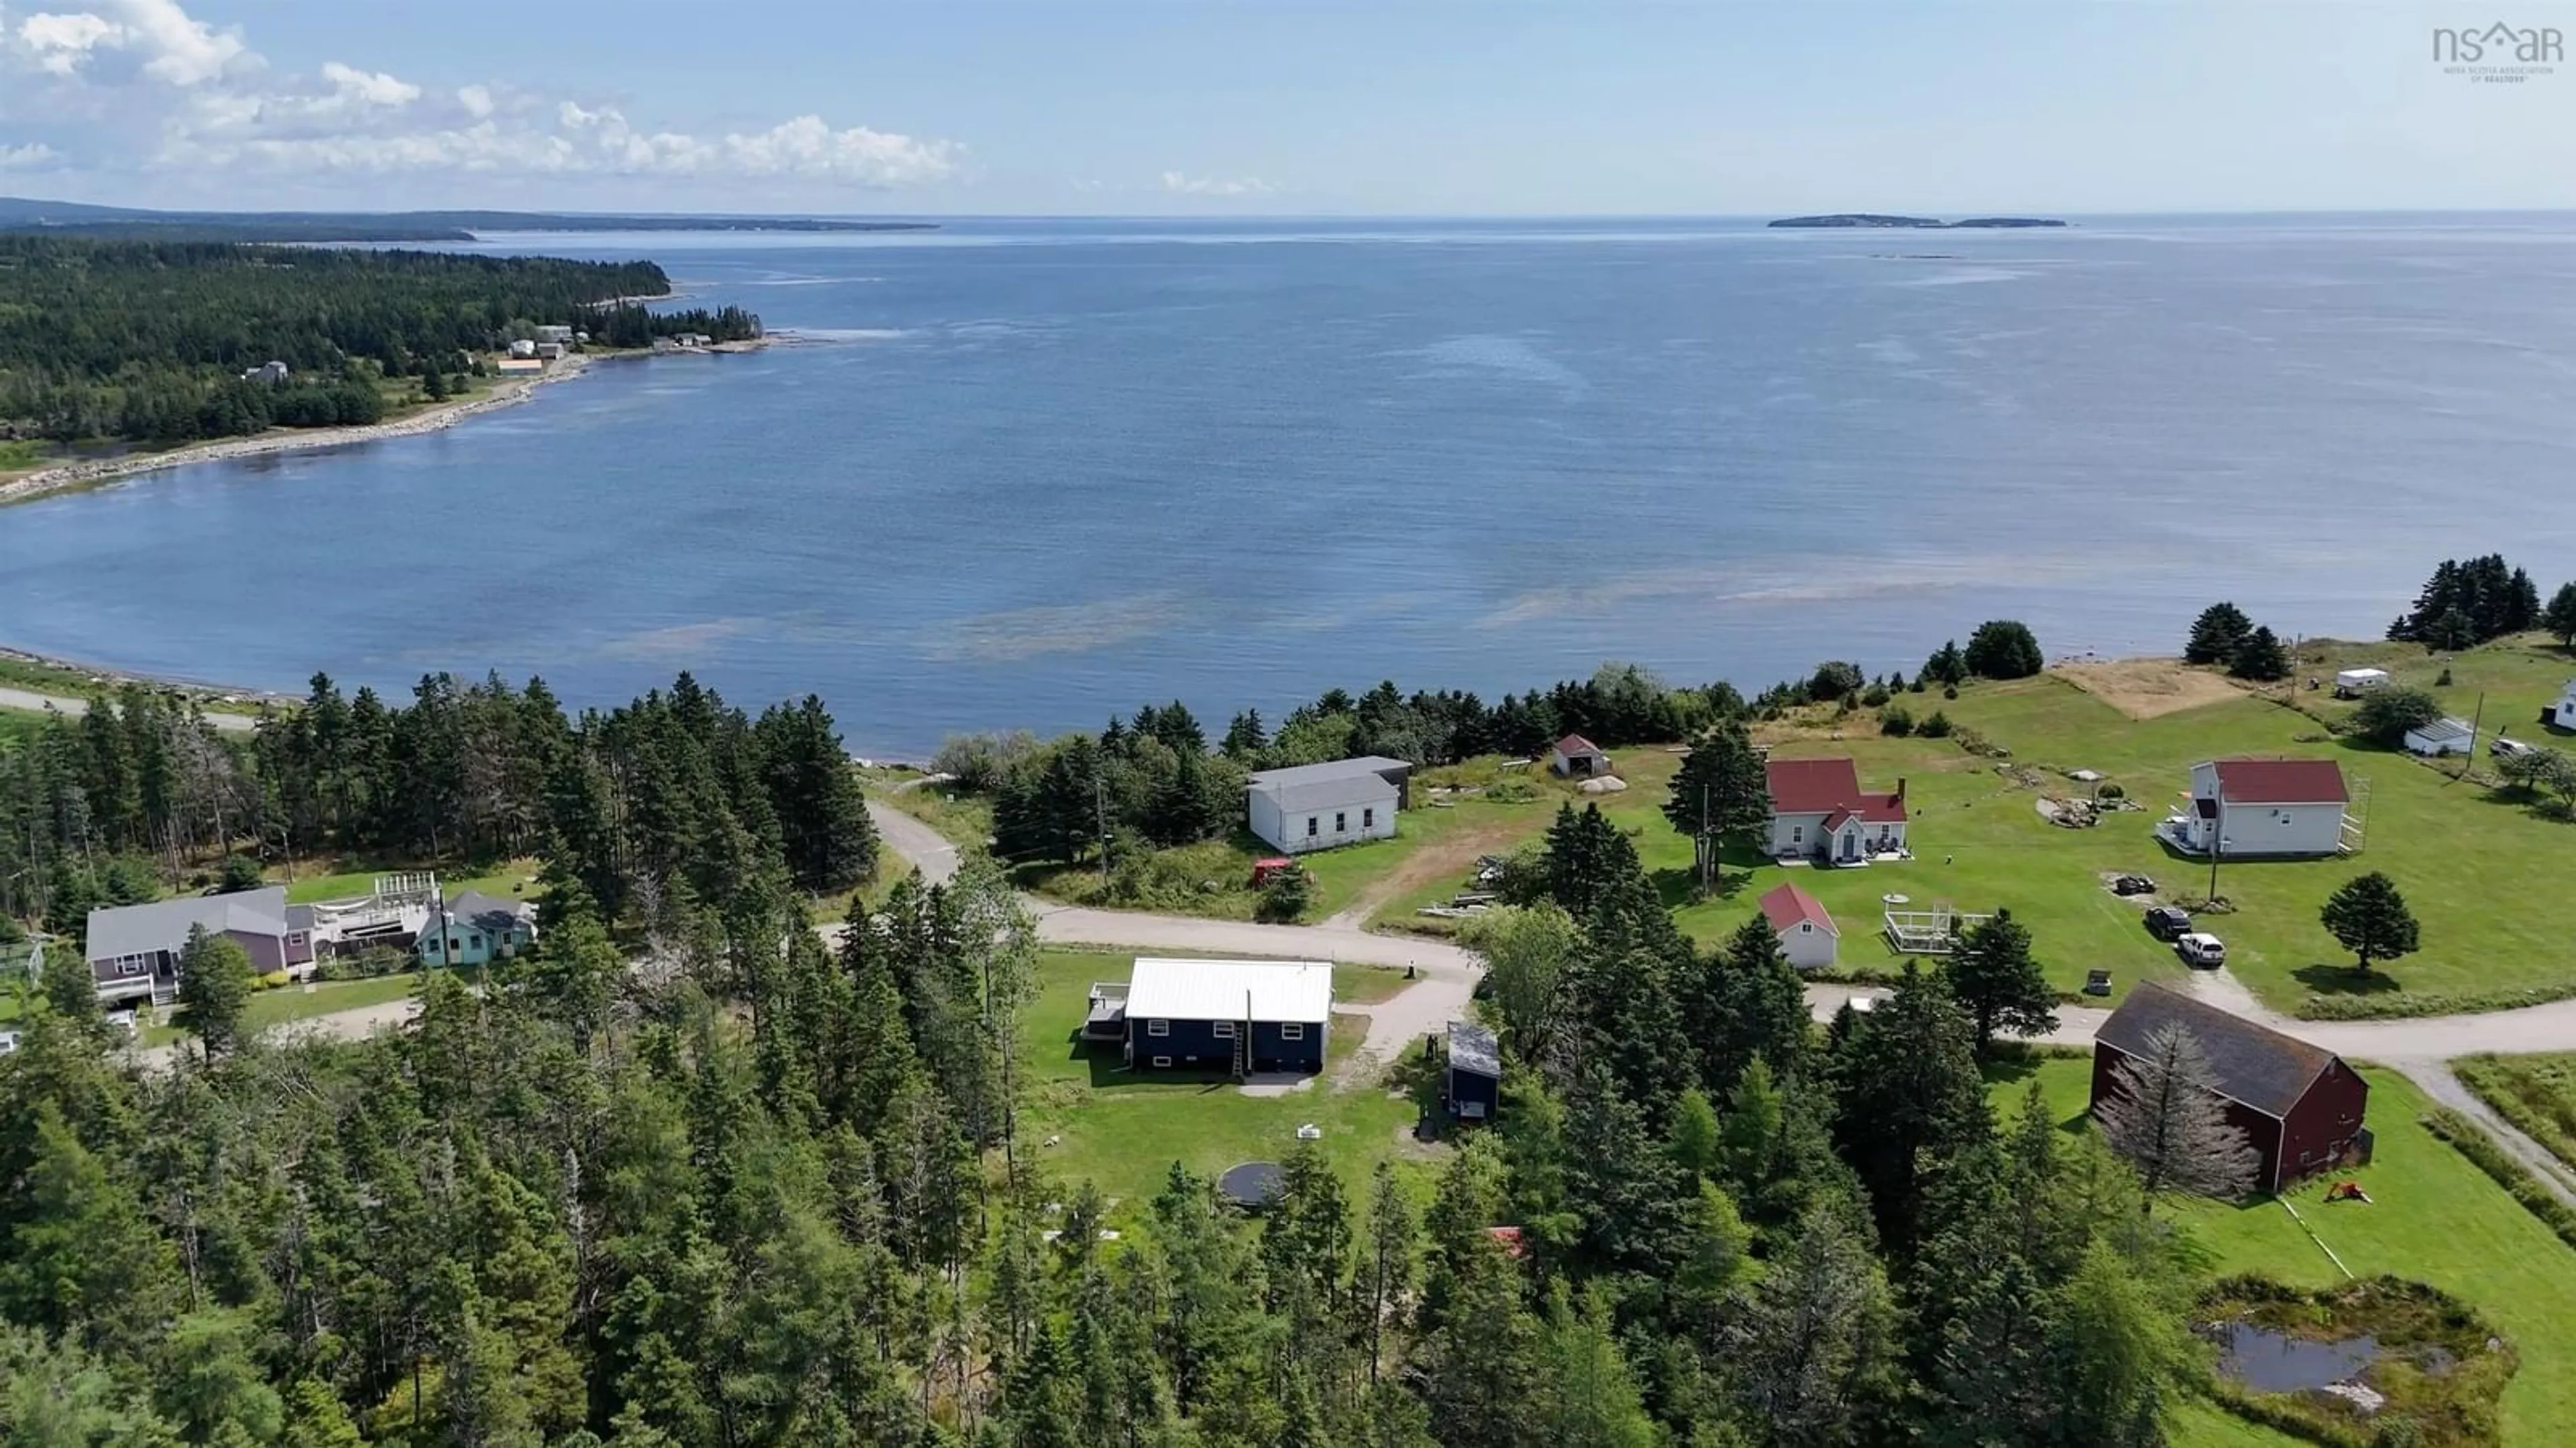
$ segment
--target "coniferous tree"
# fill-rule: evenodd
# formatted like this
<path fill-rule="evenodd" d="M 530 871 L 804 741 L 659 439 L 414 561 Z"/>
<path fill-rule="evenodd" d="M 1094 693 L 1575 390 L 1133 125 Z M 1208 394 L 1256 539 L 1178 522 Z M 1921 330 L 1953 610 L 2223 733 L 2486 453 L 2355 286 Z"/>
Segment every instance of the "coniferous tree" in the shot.
<path fill-rule="evenodd" d="M 1833 1062 L 1835 1143 L 1866 1191 L 1882 1237 L 1899 1254 L 1911 1249 L 1919 1229 L 1926 1165 L 1989 1139 L 1993 1125 L 1975 1060 L 1973 1024 L 1936 978 L 1923 975 L 1909 963 L 1896 990 L 1838 1046 Z"/>
<path fill-rule="evenodd" d="M 1694 872 L 1703 880 L 1713 880 L 1724 840 L 1749 836 L 1763 828 L 1770 812 L 1768 784 L 1762 764 L 1741 721 L 1728 719 L 1697 736 L 1676 774 L 1662 812 L 1675 829 L 1694 840 Z"/>
<path fill-rule="evenodd" d="M 2576 648 L 2576 582 L 2568 582 L 2559 587 L 2539 615 L 2538 626 L 2558 640 L 2562 648 Z"/>
<path fill-rule="evenodd" d="M 1982 624 L 1974 631 L 1961 659 L 1969 673 L 1978 677 L 2009 680 L 2037 675 L 2046 665 L 2037 639 L 2027 625 L 2015 620 L 1994 620 Z"/>
<path fill-rule="evenodd" d="M 2352 879 L 2332 892 L 2320 913 L 2321 924 L 2356 958 L 2356 972 L 2367 974 L 2374 960 L 2385 961 L 2413 953 L 2419 948 L 2419 928 L 2401 893 L 2384 873 L 2373 871 Z"/>
<path fill-rule="evenodd" d="M 2032 954 L 2030 933 L 2005 909 L 1998 909 L 1992 918 L 1964 931 L 1955 951 L 1941 963 L 1941 977 L 1951 995 L 1968 1014 L 1973 1024 L 1976 1051 L 1983 1057 L 1998 1031 L 2021 1035 L 2040 1035 L 2056 1029 L 2055 994 Z"/>
<path fill-rule="evenodd" d="M 2113 1089 L 2094 1105 L 2094 1115 L 2109 1145 L 2137 1168 L 2142 1189 L 2141 1211 L 2149 1210 L 2157 1193 L 2174 1191 L 2230 1200 L 2253 1188 L 2259 1157 L 2244 1133 L 2227 1120 L 2216 1073 L 2196 1039 L 2180 1027 L 2164 1026 L 2149 1035 L 2142 1054 L 2123 1057 L 2114 1068 Z"/>
<path fill-rule="evenodd" d="M 2239 642 L 2228 658 L 2228 672 L 2232 677 L 2260 682 L 2270 682 L 2288 678 L 2293 670 L 2293 663 L 2287 649 L 2269 627 L 2258 625 Z"/>
<path fill-rule="evenodd" d="M 178 960 L 177 1002 L 187 1013 L 189 1023 L 209 1056 L 227 1054 L 239 1045 L 242 1015 L 255 985 L 250 959 L 241 946 L 224 935 L 211 934 L 201 925 L 192 926 Z"/>
<path fill-rule="evenodd" d="M 2245 638 L 2253 632 L 2254 624 L 2244 611 L 2230 601 L 2210 605 L 2197 616 L 2192 626 L 2183 651 L 2184 662 L 2197 665 L 2227 664 L 2232 662 Z"/>

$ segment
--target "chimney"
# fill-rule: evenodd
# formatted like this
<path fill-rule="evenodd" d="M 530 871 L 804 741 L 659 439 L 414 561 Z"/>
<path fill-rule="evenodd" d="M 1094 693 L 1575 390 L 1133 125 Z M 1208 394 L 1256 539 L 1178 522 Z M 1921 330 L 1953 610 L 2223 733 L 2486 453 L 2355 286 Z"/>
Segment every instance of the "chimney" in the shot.
<path fill-rule="evenodd" d="M 1907 788 L 1907 782 L 1904 777 L 1900 777 L 1897 783 L 1895 798 L 1898 804 L 1902 805 L 1906 800 Z"/>

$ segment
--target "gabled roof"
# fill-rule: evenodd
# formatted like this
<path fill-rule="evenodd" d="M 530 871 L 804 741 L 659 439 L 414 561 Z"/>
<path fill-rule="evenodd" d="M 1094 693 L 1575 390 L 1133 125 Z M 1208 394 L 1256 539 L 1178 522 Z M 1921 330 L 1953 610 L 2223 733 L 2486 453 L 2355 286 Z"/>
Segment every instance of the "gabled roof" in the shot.
<path fill-rule="evenodd" d="M 1128 1019 L 1227 1020 L 1318 1023 L 1328 1020 L 1332 995 L 1332 968 L 1329 963 L 1183 959 L 1140 957 L 1135 961 L 1128 990 Z"/>
<path fill-rule="evenodd" d="M 1568 756 L 1604 754 L 1603 750 L 1587 738 L 1577 733 L 1568 733 L 1553 746 L 1557 753 Z"/>
<path fill-rule="evenodd" d="M 1803 922 L 1826 932 L 1838 935 L 1838 930 L 1824 906 L 1795 882 L 1781 884 L 1761 897 L 1758 905 L 1775 932 L 1785 936 Z"/>
<path fill-rule="evenodd" d="M 2347 802 L 2350 798 L 2338 764 L 2333 760 L 2308 758 L 2286 759 L 2220 759 L 2213 763 L 2221 798 L 2232 804 L 2287 804 Z"/>
<path fill-rule="evenodd" d="M 2178 1027 L 2193 1036 L 2213 1068 L 2220 1094 L 2276 1119 L 2285 1117 L 2338 1057 L 2323 1048 L 2259 1025 L 2162 985 L 2142 982 L 2098 1030 L 2095 1042 L 2133 1056 L 2146 1055 L 2148 1037 L 2166 1026 Z"/>
<path fill-rule="evenodd" d="M 87 929 L 87 959 L 94 961 L 181 947 L 193 926 L 202 925 L 210 934 L 236 930 L 246 934 L 275 936 L 285 934 L 287 910 L 283 886 L 270 886 L 255 890 L 221 895 L 186 897 L 131 906 L 98 908 L 89 913 Z"/>
<path fill-rule="evenodd" d="M 1867 793 L 1860 789 L 1855 761 L 1847 756 L 1815 759 L 1767 760 L 1764 767 L 1773 811 L 1780 814 L 1828 814 L 1846 808 L 1868 822 L 1903 822 L 1908 819 L 1902 794 Z"/>
<path fill-rule="evenodd" d="M 2470 723 L 2453 717 L 2447 717 L 2409 731 L 2410 737 L 2422 738 L 2432 742 L 2457 742 L 2474 738 L 2474 732 Z"/>
<path fill-rule="evenodd" d="M 533 904 L 524 900 L 505 899 L 474 891 L 465 891 L 447 899 L 446 906 L 449 918 L 473 923 L 495 931 L 503 931 L 515 925 L 526 925 L 533 914 Z"/>
<path fill-rule="evenodd" d="M 1257 772 L 1247 780 L 1248 791 L 1270 795 L 1284 812 L 1330 807 L 1339 804 L 1354 804 L 1382 798 L 1389 786 L 1400 784 L 1400 773 L 1413 768 L 1409 762 L 1380 756 L 1364 757 Z"/>
<path fill-rule="evenodd" d="M 1449 1063 L 1452 1068 L 1499 1080 L 1501 1073 L 1498 1044 L 1494 1031 L 1472 1022 L 1453 1019 L 1447 1026 Z"/>

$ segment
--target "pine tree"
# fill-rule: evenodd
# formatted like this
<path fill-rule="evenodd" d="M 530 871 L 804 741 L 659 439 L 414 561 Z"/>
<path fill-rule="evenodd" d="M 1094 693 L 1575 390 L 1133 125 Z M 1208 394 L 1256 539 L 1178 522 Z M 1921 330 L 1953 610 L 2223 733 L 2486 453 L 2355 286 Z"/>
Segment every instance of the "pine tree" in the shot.
<path fill-rule="evenodd" d="M 1991 1115 L 1975 1060 L 1973 1025 L 1936 978 L 1923 975 L 1909 962 L 1895 992 L 1843 1041 L 1833 1060 L 1834 1102 L 1833 1134 L 1837 1147 L 1865 1188 L 1883 1239 L 1900 1254 L 1910 1249 L 1918 1232 L 1926 1166 L 1991 1137 Z"/>
<path fill-rule="evenodd" d="M 2015 620 L 1994 620 L 1981 624 L 1973 633 L 1962 658 L 1968 672 L 1978 677 L 2003 680 L 2036 676 L 2045 666 L 2045 659 L 2036 637 L 2027 625 Z"/>
<path fill-rule="evenodd" d="M 2576 648 L 2576 581 L 2560 585 L 2540 614 L 2537 625 L 2549 634 L 2557 638 L 2562 648 Z"/>
<path fill-rule="evenodd" d="M 1724 840 L 1761 830 L 1769 816 L 1768 784 L 1761 760 L 1740 720 L 1729 719 L 1700 734 L 1676 774 L 1662 812 L 1675 830 L 1694 840 L 1694 872 L 1702 881 L 1714 880 Z"/>
<path fill-rule="evenodd" d="M 2220 602 L 2207 607 L 2194 621 L 2183 652 L 2185 662 L 2197 665 L 2227 664 L 2232 662 L 2241 643 L 2253 630 L 2253 621 L 2233 602 Z"/>
<path fill-rule="evenodd" d="M 1999 1030 L 2025 1036 L 2044 1034 L 2056 1028 L 2055 994 L 2031 952 L 2031 934 L 2003 908 L 1992 917 L 1969 928 L 1941 967 L 1941 977 L 1955 1000 L 1968 1012 L 1974 1025 L 1977 1054 L 1985 1055 Z"/>
<path fill-rule="evenodd" d="M 2222 1199 L 2238 1198 L 2254 1186 L 2259 1157 L 2250 1141 L 2227 1120 L 2214 1069 L 2194 1037 L 2179 1027 L 2164 1025 L 2150 1034 L 2140 1055 L 2123 1055 L 2114 1068 L 2112 1087 L 2093 1107 L 2107 1143 L 2138 1170 L 2144 1195 L 2141 1211 L 2148 1210 L 2158 1193 L 2175 1191 Z"/>
<path fill-rule="evenodd" d="M 1268 739 L 1258 710 L 1246 710 L 1235 715 L 1229 725 L 1221 745 L 1224 754 L 1239 761 L 1251 761 L 1260 756 L 1267 747 Z"/>
<path fill-rule="evenodd" d="M 2356 972 L 2367 974 L 2374 960 L 2385 961 L 2413 953 L 2419 948 L 2419 927 L 2400 892 L 2385 874 L 2374 871 L 2354 878 L 2333 892 L 2321 910 L 2320 922 L 2356 959 Z"/>
<path fill-rule="evenodd" d="M 242 947 L 226 936 L 212 935 L 199 925 L 192 926 L 179 958 L 177 998 L 209 1057 L 227 1054 L 239 1044 L 241 1018 L 255 983 L 250 959 Z"/>
<path fill-rule="evenodd" d="M 2232 677 L 2259 682 L 2270 682 L 2288 678 L 2294 666 L 2286 648 L 2268 626 L 2257 626 L 2241 640 L 2228 659 L 2228 672 Z"/>
<path fill-rule="evenodd" d="M 1370 1383 L 1380 1382 L 1385 1326 L 1399 1313 L 1413 1286 L 1419 1267 L 1419 1226 L 1410 1197 L 1396 1176 L 1392 1161 L 1382 1157 L 1373 1170 L 1368 1204 L 1367 1231 L 1353 1307 L 1360 1316 L 1368 1347 Z"/>

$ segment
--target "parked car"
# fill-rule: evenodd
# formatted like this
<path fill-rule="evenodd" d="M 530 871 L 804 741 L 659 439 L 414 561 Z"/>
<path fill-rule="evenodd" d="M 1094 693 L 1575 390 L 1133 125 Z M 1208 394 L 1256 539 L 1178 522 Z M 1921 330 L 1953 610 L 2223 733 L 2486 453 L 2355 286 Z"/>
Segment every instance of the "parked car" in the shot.
<path fill-rule="evenodd" d="M 2492 740 L 2490 747 L 2491 756 L 2503 758 L 2531 754 L 2536 752 L 2536 746 L 2521 741 L 2499 736 Z"/>
<path fill-rule="evenodd" d="M 111 1028 L 128 1038 L 138 1037 L 139 1029 L 136 1012 L 131 1009 L 110 1012 L 106 1018 Z"/>
<path fill-rule="evenodd" d="M 2191 928 L 2191 917 L 2186 911 L 2174 906 L 2157 906 L 2146 911 L 2144 918 L 2146 927 L 2158 940 L 2173 941 Z"/>
<path fill-rule="evenodd" d="M 2215 968 L 2225 963 L 2225 946 L 2216 936 L 2200 932 L 2189 932 L 2178 937 L 2174 943 L 2176 953 L 2187 965 L 2203 968 Z"/>
<path fill-rule="evenodd" d="M 2116 877 L 2111 884 L 2112 891 L 2117 895 L 2127 897 L 2153 893 L 2157 887 L 2151 878 L 2140 875 L 2131 874 Z"/>

